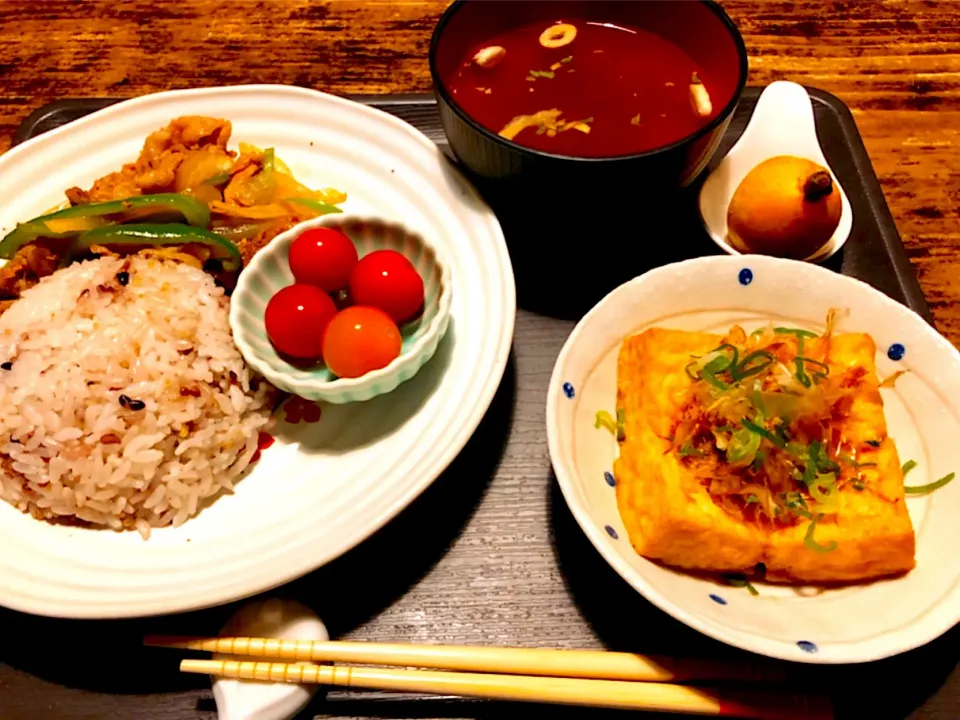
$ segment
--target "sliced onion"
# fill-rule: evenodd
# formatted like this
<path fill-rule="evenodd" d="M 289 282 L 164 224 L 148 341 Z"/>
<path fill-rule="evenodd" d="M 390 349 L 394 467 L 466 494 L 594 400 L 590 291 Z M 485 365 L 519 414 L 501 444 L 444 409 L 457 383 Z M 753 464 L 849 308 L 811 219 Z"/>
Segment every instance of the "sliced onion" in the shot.
<path fill-rule="evenodd" d="M 258 235 L 270 226 L 270 222 L 262 223 L 246 223 L 235 225 L 221 225 L 212 227 L 212 231 L 221 236 L 234 241 L 252 238 Z"/>

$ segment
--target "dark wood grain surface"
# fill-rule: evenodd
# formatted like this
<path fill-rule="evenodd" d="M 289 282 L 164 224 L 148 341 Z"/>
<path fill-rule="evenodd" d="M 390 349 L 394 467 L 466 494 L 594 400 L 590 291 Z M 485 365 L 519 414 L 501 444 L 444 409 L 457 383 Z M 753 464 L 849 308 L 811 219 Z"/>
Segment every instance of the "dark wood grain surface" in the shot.
<path fill-rule="evenodd" d="M 728 655 L 734 652 L 695 633 L 645 603 L 605 565 L 576 526 L 553 481 L 544 440 L 543 396 L 556 355 L 573 323 L 520 310 L 513 357 L 493 406 L 467 449 L 446 474 L 393 523 L 347 556 L 278 592 L 307 601 L 321 613 L 333 636 L 393 641 L 549 645 Z M 215 2 L 70 2 L 3 0 L 0 8 L 0 151 L 7 149 L 15 129 L 30 110 L 62 97 L 131 96 L 162 89 L 244 82 L 281 82 L 343 93 L 428 91 L 425 55 L 429 34 L 444 2 Z M 948 2 L 768 2 L 741 0 L 724 4 L 745 33 L 756 85 L 783 77 L 830 90 L 851 106 L 939 328 L 956 344 L 960 338 L 960 233 L 956 226 L 959 158 L 953 146 L 959 126 L 957 73 L 960 69 L 960 4 Z M 204 679 L 177 675 L 175 658 L 139 648 L 143 632 L 214 632 L 234 607 L 223 607 L 173 618 L 102 623 L 55 621 L 0 611 L 0 718 L 12 720 L 76 718 L 211 719 L 216 713 Z M 838 690 L 843 716 L 945 720 L 960 717 L 960 673 L 956 672 L 960 639 L 957 631 L 908 656 L 864 667 L 798 670 L 801 687 Z M 397 718 L 601 718 L 607 714 L 439 699 L 427 701 L 375 695 L 337 694 L 313 704 L 302 717 Z"/>

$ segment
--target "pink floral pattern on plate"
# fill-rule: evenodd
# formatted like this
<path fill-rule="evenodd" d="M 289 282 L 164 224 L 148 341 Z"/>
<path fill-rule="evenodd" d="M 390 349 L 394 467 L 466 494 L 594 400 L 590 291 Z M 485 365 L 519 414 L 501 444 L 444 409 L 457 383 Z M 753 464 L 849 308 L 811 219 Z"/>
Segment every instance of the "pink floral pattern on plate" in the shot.
<path fill-rule="evenodd" d="M 288 400 L 284 402 L 281 408 L 284 414 L 284 421 L 289 424 L 310 423 L 316 423 L 321 419 L 322 411 L 319 405 L 314 402 L 305 399 L 298 396 L 291 396 Z"/>

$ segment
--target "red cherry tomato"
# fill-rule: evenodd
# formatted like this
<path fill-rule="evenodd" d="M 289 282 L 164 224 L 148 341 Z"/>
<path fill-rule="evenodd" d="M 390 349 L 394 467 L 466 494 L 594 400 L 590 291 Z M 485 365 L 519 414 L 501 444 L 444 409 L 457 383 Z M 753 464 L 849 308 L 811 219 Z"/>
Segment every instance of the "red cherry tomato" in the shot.
<path fill-rule="evenodd" d="M 289 265 L 297 282 L 316 286 L 329 293 L 345 288 L 348 284 L 351 274 L 358 262 L 358 253 L 352 241 L 342 231 L 332 228 L 315 228 L 306 231 L 296 238 L 291 245 L 289 252 Z"/>
<path fill-rule="evenodd" d="M 325 330 L 336 313 L 335 305 L 328 295 L 314 285 L 296 284 L 282 289 L 271 298 L 267 305 L 265 313 L 265 325 L 268 337 L 278 352 L 299 359 L 315 359 L 322 357 L 323 338 Z"/>
<path fill-rule="evenodd" d="M 346 378 L 359 377 L 369 372 L 386 366 L 401 353 L 402 339 L 398 327 L 388 315 L 378 308 L 363 306 L 352 306 L 341 311 L 329 322 L 323 343 L 323 359 L 329 370 L 339 377 Z"/>
<path fill-rule="evenodd" d="M 411 320 L 421 311 L 424 301 L 424 287 L 422 278 L 408 259 L 399 253 L 391 250 L 379 250 L 364 256 L 354 269 L 350 279 L 350 291 L 354 304 L 378 307 L 385 312 L 398 324 Z"/>

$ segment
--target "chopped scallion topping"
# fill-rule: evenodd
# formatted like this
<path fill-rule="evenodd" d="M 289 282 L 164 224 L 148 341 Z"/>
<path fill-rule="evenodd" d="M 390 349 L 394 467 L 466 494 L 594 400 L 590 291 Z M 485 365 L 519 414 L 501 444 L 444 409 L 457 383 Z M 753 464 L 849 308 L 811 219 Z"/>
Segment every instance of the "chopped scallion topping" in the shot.
<path fill-rule="evenodd" d="M 807 387 L 810 387 L 810 380 L 818 384 L 829 376 L 830 369 L 828 365 L 809 357 L 801 355 L 797 355 L 794 361 L 797 369 L 797 374 L 798 380 Z M 806 372 L 806 365 L 812 365 L 819 369 L 814 371 L 808 376 Z M 798 339 L 802 343 L 803 338 Z"/>
<path fill-rule="evenodd" d="M 602 427 L 610 431 L 615 436 L 617 432 L 617 426 L 612 415 L 607 410 L 601 410 L 596 413 L 594 426 L 596 430 Z"/>
<path fill-rule="evenodd" d="M 767 415 L 767 409 L 762 396 L 758 389 L 754 389 L 751 395 L 751 400 L 755 408 L 763 415 Z"/>
<path fill-rule="evenodd" d="M 702 458 L 705 453 L 694 447 L 689 443 L 686 443 L 679 449 L 679 454 L 681 458 L 690 457 Z"/>
<path fill-rule="evenodd" d="M 807 509 L 807 503 L 800 492 L 791 492 L 784 495 L 784 503 L 787 509 L 800 517 L 812 520 L 813 516 Z"/>
<path fill-rule="evenodd" d="M 876 462 L 867 462 L 863 463 L 859 462 L 853 458 L 841 453 L 837 453 L 837 458 L 855 468 L 874 467 L 878 465 Z"/>
<path fill-rule="evenodd" d="M 925 494 L 938 489 L 946 485 L 955 478 L 955 473 L 952 472 L 947 475 L 929 484 L 920 486 L 905 486 L 904 491 L 909 494 Z"/>
<path fill-rule="evenodd" d="M 775 429 L 775 434 L 781 441 L 784 447 L 786 446 L 789 441 L 789 436 L 787 432 L 786 427 L 782 425 L 778 425 Z"/>
<path fill-rule="evenodd" d="M 709 363 L 701 369 L 701 378 L 707 382 L 712 386 L 720 390 L 728 390 L 730 386 L 716 377 L 714 369 L 710 367 L 711 363 Z"/>
<path fill-rule="evenodd" d="M 807 548 L 815 552 L 823 554 L 834 551 L 838 546 L 837 542 L 832 540 L 827 545 L 823 545 L 817 542 L 814 538 L 814 533 L 816 526 L 823 518 L 823 514 L 818 514 L 812 518 L 809 524 L 804 538 L 804 542 Z"/>
<path fill-rule="evenodd" d="M 803 355 L 805 348 L 805 338 L 815 338 L 819 337 L 816 333 L 806 330 L 798 328 L 780 327 L 774 327 L 774 333 L 781 335 L 791 335 L 797 338 L 798 355 Z M 811 387 L 805 383 L 805 387 Z"/>
<path fill-rule="evenodd" d="M 625 439 L 625 410 L 619 407 L 616 412 L 616 438 L 618 442 L 623 442 Z"/>
<path fill-rule="evenodd" d="M 827 364 L 806 356 L 797 356 L 806 364 L 811 364 L 822 368 L 822 372 L 825 374 L 829 374 L 830 370 L 829 366 Z"/>
<path fill-rule="evenodd" d="M 838 498 L 836 492 L 836 476 L 832 473 L 818 475 L 814 478 L 813 482 L 809 484 L 808 489 L 812 498 L 816 501 L 818 509 L 824 512 L 835 512 L 838 508 Z"/>
<path fill-rule="evenodd" d="M 904 477 L 913 469 L 917 466 L 917 461 L 911 459 L 907 461 L 902 465 L 902 473 Z"/>
<path fill-rule="evenodd" d="M 759 596 L 759 592 L 746 577 L 739 575 L 725 575 L 724 579 L 729 586 L 739 588 L 746 588 L 750 594 L 754 596 Z"/>
<path fill-rule="evenodd" d="M 740 364 L 730 370 L 735 381 L 739 381 L 763 371 L 774 362 L 773 356 L 770 352 L 763 350 L 759 350 L 751 353 L 744 357 Z"/>
<path fill-rule="evenodd" d="M 796 379 L 805 387 L 809 388 L 812 384 L 812 380 L 806 373 L 802 356 L 798 356 L 794 358 L 795 374 Z"/>
<path fill-rule="evenodd" d="M 727 462 L 748 464 L 754 461 L 758 456 L 758 452 L 760 448 L 761 436 L 753 433 L 746 428 L 742 428 L 734 431 L 731 439 L 727 446 L 726 453 Z"/>
<path fill-rule="evenodd" d="M 775 327 L 773 331 L 777 334 L 786 335 L 793 335 L 802 338 L 817 338 L 818 336 L 816 333 L 806 330 L 798 328 L 780 327 Z"/>
<path fill-rule="evenodd" d="M 730 356 L 727 365 L 725 369 L 729 369 L 738 365 L 739 361 L 739 352 L 736 347 L 727 343 L 724 343 L 716 348 L 712 353 L 725 353 L 729 352 Z"/>
<path fill-rule="evenodd" d="M 763 427 L 744 417 L 741 422 L 745 428 L 767 440 L 779 448 L 784 448 L 785 444 L 781 438 L 775 435 Z"/>
<path fill-rule="evenodd" d="M 717 374 L 728 370 L 736 365 L 738 361 L 739 353 L 737 349 L 731 345 L 725 343 L 709 353 L 700 360 L 700 377 L 719 390 L 729 390 L 729 385 L 716 377 Z"/>
<path fill-rule="evenodd" d="M 840 467 L 828 457 L 822 445 L 819 441 L 813 441 L 810 445 L 810 457 L 815 466 L 818 471 L 836 472 Z"/>

